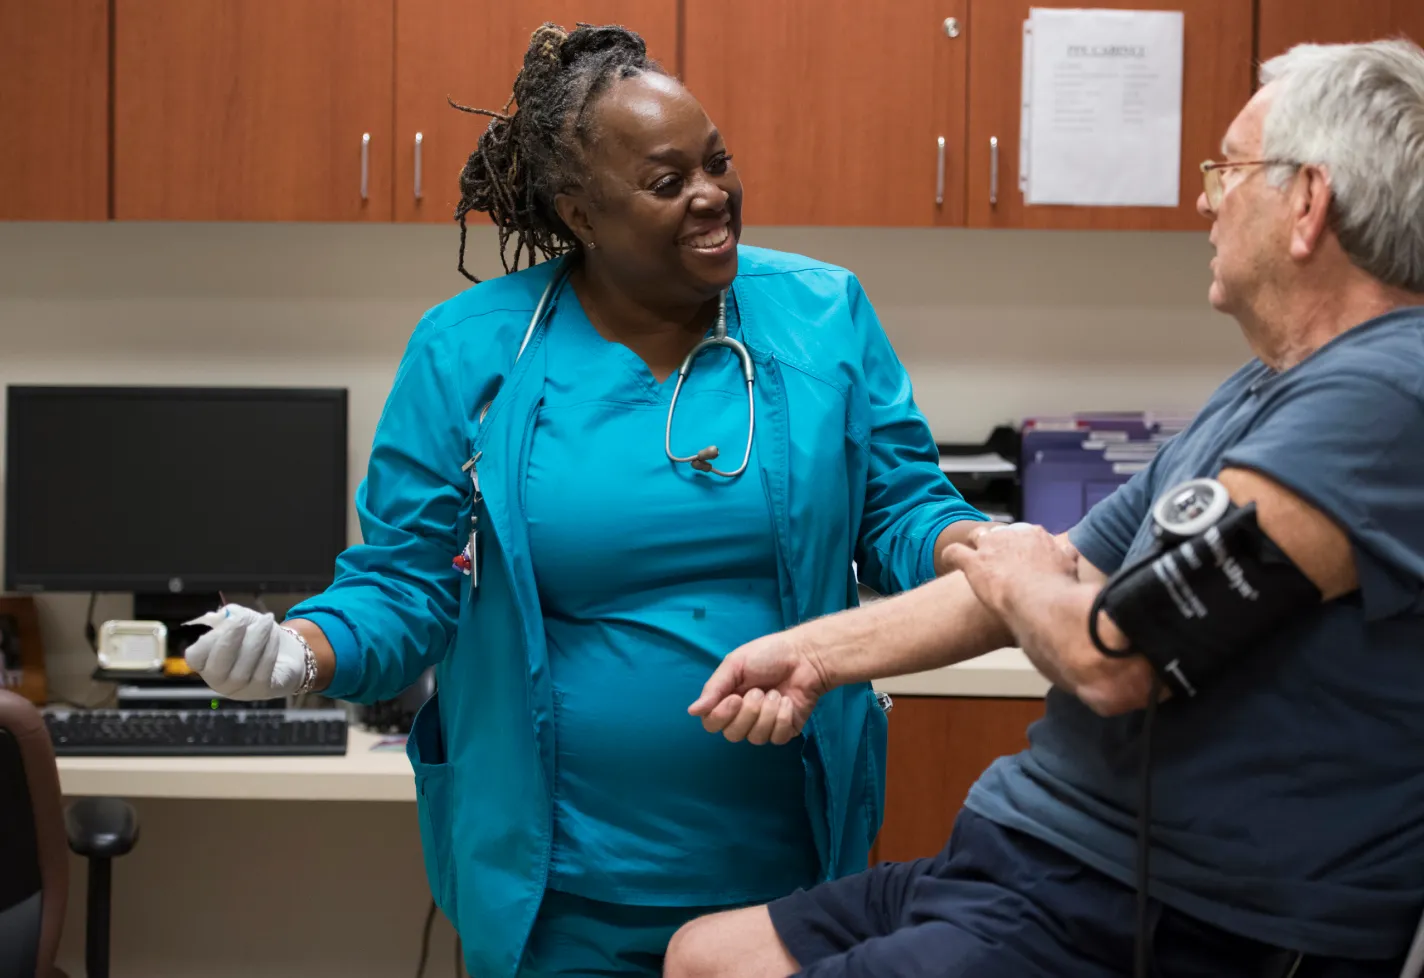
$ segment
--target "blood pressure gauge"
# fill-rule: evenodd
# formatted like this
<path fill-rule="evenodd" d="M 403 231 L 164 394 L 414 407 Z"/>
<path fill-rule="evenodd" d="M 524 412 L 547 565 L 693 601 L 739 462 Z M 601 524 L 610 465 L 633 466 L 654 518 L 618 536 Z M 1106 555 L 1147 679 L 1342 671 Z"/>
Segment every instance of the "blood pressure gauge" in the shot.
<path fill-rule="evenodd" d="M 154 621 L 136 621 L 112 620 L 101 625 L 98 654 L 99 665 L 104 669 L 127 671 L 154 671 L 162 668 L 167 654 L 167 628 L 163 623 Z"/>
<path fill-rule="evenodd" d="M 1153 507 L 1154 532 L 1159 539 L 1169 543 L 1199 535 L 1216 524 L 1231 508 L 1230 494 L 1221 483 L 1212 478 L 1198 478 L 1179 484 L 1163 494 Z"/>

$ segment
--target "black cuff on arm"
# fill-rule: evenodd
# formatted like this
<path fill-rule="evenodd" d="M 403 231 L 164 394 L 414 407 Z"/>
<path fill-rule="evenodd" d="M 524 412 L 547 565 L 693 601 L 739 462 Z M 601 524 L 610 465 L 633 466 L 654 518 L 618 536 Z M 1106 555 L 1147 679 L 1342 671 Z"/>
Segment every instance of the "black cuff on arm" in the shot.
<path fill-rule="evenodd" d="M 1212 528 L 1118 572 L 1103 589 L 1091 612 L 1090 631 L 1099 650 L 1110 655 L 1141 654 L 1177 696 L 1195 697 L 1220 672 L 1321 601 L 1321 591 L 1259 527 L 1254 504 L 1230 512 Z M 1097 612 L 1104 610 L 1132 644 L 1127 650 L 1108 650 L 1097 635 Z"/>

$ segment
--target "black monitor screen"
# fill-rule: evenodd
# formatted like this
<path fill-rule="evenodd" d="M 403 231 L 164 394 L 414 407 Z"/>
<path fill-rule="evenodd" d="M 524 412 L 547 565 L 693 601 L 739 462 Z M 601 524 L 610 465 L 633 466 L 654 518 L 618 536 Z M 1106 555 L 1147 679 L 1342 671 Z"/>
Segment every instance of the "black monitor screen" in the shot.
<path fill-rule="evenodd" d="M 6 587 L 17 590 L 170 592 L 228 590 L 309 591 L 329 585 L 337 556 L 345 545 L 347 498 L 346 394 L 345 390 L 11 386 L 7 403 L 5 538 Z"/>

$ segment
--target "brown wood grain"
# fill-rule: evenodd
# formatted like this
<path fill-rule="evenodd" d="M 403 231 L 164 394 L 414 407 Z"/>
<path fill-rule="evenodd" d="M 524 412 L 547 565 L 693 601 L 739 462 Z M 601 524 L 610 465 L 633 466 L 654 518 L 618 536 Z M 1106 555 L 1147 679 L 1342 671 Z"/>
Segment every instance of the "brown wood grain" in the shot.
<path fill-rule="evenodd" d="M 382 221 L 391 219 L 394 29 L 392 0 L 115 0 L 115 84 L 114 211 L 119 219 L 222 220 Z M 362 133 L 371 134 L 367 200 L 359 195 Z"/>
<path fill-rule="evenodd" d="M 1026 729 L 1044 714 L 1045 702 L 1042 698 L 1030 699 L 896 696 L 889 718 L 886 811 L 871 861 L 900 861 L 937 854 L 946 843 L 956 817 L 971 786 L 995 759 L 1027 748 Z"/>
<path fill-rule="evenodd" d="M 0 0 L 0 220 L 103 220 L 108 217 L 109 0 Z"/>
<path fill-rule="evenodd" d="M 38 707 L 47 703 L 48 686 L 42 634 L 39 623 L 38 611 L 32 595 L 0 595 L 0 617 L 8 617 L 14 624 L 19 647 L 19 683 L 13 686 L 14 691 Z M 4 677 L 8 683 L 10 678 Z"/>
<path fill-rule="evenodd" d="M 1259 0 L 1257 54 L 1262 61 L 1281 53 L 1297 43 L 1342 43 L 1374 40 L 1403 35 L 1424 45 L 1424 0 L 1356 0 L 1350 3 L 1328 2 L 1324 0 Z"/>
<path fill-rule="evenodd" d="M 449 222 L 459 199 L 458 175 L 490 120 L 449 108 L 447 96 L 463 104 L 496 111 L 504 108 L 533 30 L 548 20 L 571 30 L 579 23 L 620 24 L 642 34 L 651 55 L 669 71 L 677 74 L 677 0 L 520 0 L 497 3 L 452 3 L 448 0 L 397 0 L 395 75 L 396 87 L 395 215 L 398 221 Z M 415 133 L 422 134 L 422 198 L 415 199 Z"/>
<path fill-rule="evenodd" d="M 1185 16 L 1182 139 L 1179 203 L 1177 207 L 1108 207 L 1026 206 L 1019 186 L 1020 105 L 1022 82 L 1022 29 L 1031 7 L 1079 7 L 1075 0 L 971 0 L 970 80 L 968 138 L 968 223 L 974 227 L 1084 229 L 1165 229 L 1206 230 L 1208 223 L 1197 214 L 1195 204 L 1201 190 L 1200 162 L 1219 156 L 1219 144 L 1230 123 L 1252 92 L 1253 12 L 1251 0 L 1094 0 L 1092 7 L 1182 11 Z M 999 139 L 999 191 L 996 205 L 990 205 L 991 136 Z M 1109 169 L 1115 162 L 1106 157 L 1101 164 Z"/>
<path fill-rule="evenodd" d="M 684 79 L 725 135 L 746 189 L 744 220 L 751 225 L 848 225 L 921 226 L 962 223 L 965 36 L 950 40 L 941 26 L 947 16 L 963 16 L 968 0 L 685 0 Z M 946 204 L 935 206 L 937 138 L 947 140 Z"/>

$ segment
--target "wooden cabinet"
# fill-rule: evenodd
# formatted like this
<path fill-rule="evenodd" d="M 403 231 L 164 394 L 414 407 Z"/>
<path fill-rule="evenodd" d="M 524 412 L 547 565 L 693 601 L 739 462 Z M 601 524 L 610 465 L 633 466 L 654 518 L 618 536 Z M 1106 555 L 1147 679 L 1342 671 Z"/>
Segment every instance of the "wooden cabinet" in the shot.
<path fill-rule="evenodd" d="M 1044 714 L 1044 699 L 1024 699 L 898 696 L 889 717 L 886 808 L 882 828 L 872 855 L 872 861 L 899 861 L 937 854 L 943 847 L 970 787 L 995 759 L 1027 748 L 1026 728 Z"/>
<path fill-rule="evenodd" d="M 1219 156 L 1219 145 L 1231 121 L 1250 97 L 1252 86 L 1252 0 L 1094 0 L 1092 7 L 1184 11 L 1183 107 L 1179 206 L 1175 208 L 1027 206 L 1019 189 L 1020 103 L 1022 83 L 1023 26 L 1031 7 L 1083 7 L 1073 0 L 973 0 L 970 24 L 970 92 L 968 134 L 968 224 L 975 227 L 1205 230 L 1206 224 L 1194 207 L 1201 188 L 1200 161 Z M 997 175 L 997 201 L 991 203 L 991 185 Z M 991 151 L 991 139 L 997 139 L 998 153 Z M 1112 159 L 1102 160 L 1105 169 L 1115 165 Z"/>
<path fill-rule="evenodd" d="M 114 213 L 118 219 L 312 221 L 390 220 L 391 216 L 393 0 L 114 0 Z"/>
<path fill-rule="evenodd" d="M 726 135 L 747 189 L 746 219 L 749 224 L 773 224 L 1152 229 L 1199 229 L 1204 225 L 1195 212 L 1200 160 L 1213 156 L 1223 133 L 1251 93 L 1253 0 L 1101 0 L 1099 7 L 1182 10 L 1185 15 L 1184 91 L 1180 203 L 1176 208 L 1025 206 L 1017 184 L 1024 25 L 1031 6 L 1080 6 L 1072 0 L 909 0 L 888 4 L 873 0 L 685 0 L 685 80 Z M 991 163 L 997 162 L 997 200 L 991 204 Z M 942 188 L 939 144 L 945 140 Z"/>
<path fill-rule="evenodd" d="M 963 223 L 963 144 L 967 59 L 963 29 L 967 0 L 684 0 L 684 79 L 724 134 L 746 188 L 744 219 L 750 225 L 927 225 Z M 939 139 L 944 141 L 943 194 L 939 193 Z"/>
<path fill-rule="evenodd" d="M 1419 0 L 1359 0 L 1344 4 L 1330 0 L 1258 0 L 1257 54 L 1261 62 L 1280 53 L 1300 42 L 1339 43 L 1375 40 L 1403 35 L 1424 45 L 1424 3 Z"/>
<path fill-rule="evenodd" d="M 745 220 L 751 225 L 1153 229 L 1198 229 L 1199 160 L 1216 155 L 1223 132 L 1252 92 L 1252 53 L 1267 57 L 1299 40 L 1342 40 L 1404 33 L 1424 37 L 1424 5 L 1417 0 L 1362 0 L 1345 10 L 1325 0 L 1095 0 L 1094 6 L 1182 10 L 1186 29 L 1180 203 L 1175 208 L 1026 206 L 1018 186 L 1023 24 L 1032 6 L 1076 6 L 1075 0 L 506 0 L 0 0 L 0 217 L 306 221 L 449 221 L 458 199 L 458 174 L 488 122 L 448 107 L 447 98 L 484 108 L 503 108 L 532 30 L 542 21 L 622 23 L 644 34 L 652 55 L 683 77 L 725 135 L 747 188 Z"/>
<path fill-rule="evenodd" d="M 0 0 L 0 220 L 102 220 L 108 217 L 109 0 Z"/>
<path fill-rule="evenodd" d="M 677 0 L 523 0 L 495 3 L 453 3 L 448 0 L 396 0 L 394 213 L 398 221 L 451 221 L 459 196 L 458 175 L 490 119 L 460 112 L 448 106 L 447 97 L 466 105 L 499 111 L 505 106 L 534 28 L 549 20 L 571 30 L 579 23 L 621 24 L 642 34 L 650 52 L 671 74 L 677 71 Z"/>

